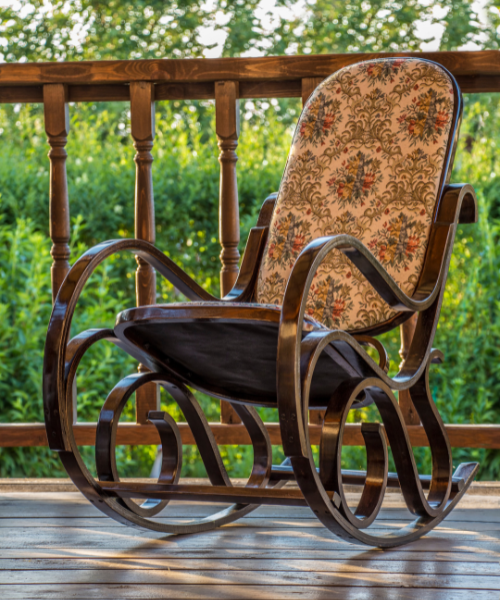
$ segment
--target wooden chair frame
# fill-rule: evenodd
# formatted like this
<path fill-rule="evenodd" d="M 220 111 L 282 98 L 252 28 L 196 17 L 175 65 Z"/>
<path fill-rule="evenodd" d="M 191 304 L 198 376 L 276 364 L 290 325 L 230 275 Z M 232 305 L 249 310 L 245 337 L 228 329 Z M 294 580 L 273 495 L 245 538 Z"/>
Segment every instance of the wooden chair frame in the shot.
<path fill-rule="evenodd" d="M 443 358 L 433 346 L 457 224 L 477 221 L 477 200 L 470 184 L 449 184 L 462 110 L 461 94 L 453 78 L 455 100 L 453 122 L 423 269 L 415 293 L 409 298 L 360 240 L 345 234 L 315 239 L 301 252 L 290 275 L 280 315 L 277 360 L 277 405 L 286 464 L 272 466 L 270 438 L 254 407 L 239 398 L 229 397 L 213 389 L 203 390 L 231 402 L 247 430 L 254 448 L 254 464 L 246 487 L 233 487 L 226 473 L 212 432 L 188 385 L 203 389 L 200 384 L 127 338 L 126 331 L 133 322 L 133 311 L 141 311 L 141 319 L 153 319 L 165 308 L 148 306 L 134 310 L 113 329 L 89 330 L 69 339 L 73 312 L 87 280 L 99 264 L 116 252 L 128 251 L 136 255 L 140 264 L 153 268 L 196 303 L 196 308 L 183 307 L 184 318 L 213 317 L 211 302 L 220 301 L 206 292 L 174 263 L 150 243 L 141 239 L 104 242 L 87 251 L 70 269 L 56 297 L 47 337 L 44 367 L 44 399 L 47 434 L 51 449 L 57 450 L 69 474 L 84 495 L 104 513 L 121 522 L 169 533 L 185 533 L 206 530 L 233 521 L 262 504 L 309 506 L 327 528 L 344 539 L 384 547 L 396 546 L 416 539 L 434 527 L 453 509 L 473 480 L 478 467 L 475 463 L 461 464 L 452 475 L 451 449 L 443 423 L 430 394 L 428 378 L 430 364 Z M 136 390 L 153 382 L 162 385 L 178 403 L 189 423 L 209 476 L 211 487 L 178 484 L 182 457 L 180 433 L 173 419 L 162 411 L 149 411 L 148 418 L 156 426 L 162 443 L 163 463 L 157 484 L 120 482 L 116 465 L 115 450 L 118 421 L 127 400 Z M 313 275 L 326 256 L 334 250 L 343 252 L 396 314 L 387 323 L 352 334 L 338 330 L 317 330 L 302 336 L 306 302 Z M 94 342 L 108 340 L 138 359 L 148 370 L 126 377 L 112 390 L 101 411 L 96 434 L 96 459 L 98 480 L 94 479 L 80 457 L 73 430 L 73 408 L 76 401 L 75 375 L 81 359 Z M 327 404 L 321 439 L 319 471 L 314 464 L 307 423 L 311 382 L 320 355 L 331 347 L 334 363 L 343 360 L 337 348 L 348 345 L 364 362 L 367 371 L 344 381 Z M 341 472 L 340 453 L 348 411 L 366 392 L 381 414 L 397 468 L 397 475 L 388 473 L 387 441 L 380 424 L 363 424 L 361 431 L 367 448 L 367 473 Z M 276 196 L 272 193 L 263 204 L 256 227 L 251 230 L 237 281 L 223 301 L 233 304 L 252 302 Z M 408 390 L 431 445 L 433 467 L 431 477 L 419 477 L 407 429 L 394 392 Z M 379 536 L 365 531 L 378 515 L 388 485 L 399 487 L 416 521 L 396 533 Z M 396 327 L 414 314 L 418 314 L 414 338 L 399 373 L 393 379 L 387 375 L 385 350 L 373 336 Z M 183 524 L 150 520 L 171 500 L 235 503 L 207 518 Z M 365 486 L 355 513 L 349 509 L 343 489 L 343 481 Z M 373 361 L 362 346 L 371 345 L 379 351 L 379 365 Z M 281 489 L 291 478 L 296 480 L 300 489 Z M 246 307 L 249 319 L 257 309 Z M 132 500 L 138 498 L 147 499 L 142 506 Z M 217 308 L 222 315 L 231 308 Z"/>

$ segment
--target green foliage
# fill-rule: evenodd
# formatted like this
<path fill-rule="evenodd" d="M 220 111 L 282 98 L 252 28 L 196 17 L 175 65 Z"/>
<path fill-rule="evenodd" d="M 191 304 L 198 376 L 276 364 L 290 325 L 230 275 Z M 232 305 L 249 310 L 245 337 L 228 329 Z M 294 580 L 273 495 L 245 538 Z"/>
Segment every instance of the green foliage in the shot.
<path fill-rule="evenodd" d="M 3 60 L 20 61 L 184 57 L 201 57 L 211 51 L 217 38 L 222 40 L 222 56 L 238 56 L 250 52 L 265 54 L 419 50 L 418 22 L 442 24 L 441 50 L 451 50 L 472 42 L 484 48 L 498 48 L 499 10 L 488 0 L 481 10 L 469 0 L 392 1 L 276 0 L 277 11 L 270 15 L 268 6 L 257 0 L 190 0 L 137 2 L 85 0 L 20 0 L 16 8 L 0 7 Z M 496 95 L 468 95 L 453 180 L 473 183 L 480 202 L 480 224 L 461 227 L 458 234 L 436 344 L 445 353 L 446 363 L 431 370 L 431 389 L 445 421 L 457 423 L 498 423 L 500 419 L 500 283 L 499 279 L 500 175 L 499 165 L 500 111 Z M 1 106 L 0 117 L 1 156 L 0 167 L 0 390 L 2 397 L 1 422 L 42 421 L 41 374 L 44 338 L 50 313 L 50 241 L 48 235 L 48 161 L 41 106 Z M 206 288 L 217 295 L 220 267 L 217 225 L 219 169 L 215 139 L 213 102 L 157 102 L 154 174 L 157 245 Z M 134 163 L 127 107 L 120 103 L 72 104 L 67 166 L 72 220 L 72 260 L 100 240 L 133 236 Z M 242 243 L 255 220 L 261 201 L 279 185 L 291 136 L 300 108 L 298 100 L 241 101 L 242 122 L 238 168 Z M 112 326 L 117 311 L 134 303 L 134 260 L 113 256 L 90 280 L 75 317 L 74 333 L 90 327 Z M 109 390 L 124 376 L 136 370 L 133 362 L 117 349 L 102 342 L 86 356 L 78 382 L 78 419 L 94 421 Z M 56 455 L 43 448 L 0 450 L 0 476 L 51 476 L 64 474 Z M 120 475 L 146 475 L 156 452 L 154 447 L 119 448 Z M 481 478 L 492 479 L 500 476 L 500 453 L 494 450 L 453 450 L 456 461 L 472 459 L 482 461 Z M 250 472 L 252 453 L 248 447 L 222 447 L 222 455 L 232 476 L 244 476 Z M 184 447 L 185 475 L 203 476 L 205 472 L 195 447 Z M 345 448 L 342 458 L 346 466 L 361 468 L 365 460 L 362 449 Z M 391 354 L 393 373 L 398 363 L 398 331 L 383 336 Z M 171 285 L 159 283 L 158 300 L 165 303 L 179 298 Z M 199 396 L 209 420 L 219 420 L 218 403 Z M 429 450 L 417 449 L 417 457 L 422 470 L 430 468 Z M 183 416 L 166 394 L 161 403 L 178 420 Z M 374 410 L 352 412 L 351 419 L 378 418 Z M 124 421 L 135 418 L 132 400 L 123 414 Z M 265 420 L 277 420 L 275 410 L 260 409 Z M 91 467 L 93 450 L 85 448 L 84 457 Z M 281 448 L 274 448 L 276 462 L 282 459 Z"/>
<path fill-rule="evenodd" d="M 21 2 L 22 10 L 17 7 L 3 7 L 0 13 L 3 23 L 3 34 L 9 42 L 5 52 L 5 60 L 14 61 L 23 58 L 29 61 L 83 59 L 112 59 L 125 56 L 129 58 L 153 58 L 171 56 L 178 58 L 199 55 L 204 47 L 198 40 L 198 27 L 203 26 L 211 14 L 203 7 L 207 4 L 200 0 L 180 0 L 166 3 L 161 0 L 137 1 L 112 0 L 105 2 L 98 0 L 58 1 L 35 0 L 28 2 Z"/>
<path fill-rule="evenodd" d="M 27 422 L 40 421 L 43 414 L 41 403 L 40 369 L 42 361 L 43 343 L 51 307 L 50 281 L 47 277 L 51 262 L 49 240 L 41 232 L 34 232 L 29 223 L 21 220 L 14 230 L 4 225 L 0 226 L 0 391 L 2 400 L 1 422 Z M 57 457 L 47 449 L 32 449 L 16 448 L 0 450 L 1 473 L 15 476 L 23 473 L 23 464 L 29 462 L 30 472 L 49 474 L 53 469 L 62 471 Z"/>
<path fill-rule="evenodd" d="M 448 50 L 469 42 L 481 43 L 490 48 L 497 47 L 498 10 L 494 0 L 487 0 L 479 5 L 468 0 L 404 0 L 351 0 L 277 0 L 273 3 L 259 0 L 211 0 L 177 0 L 170 2 L 159 0 L 109 0 L 20 0 L 11 6 L 0 6 L 0 35 L 5 39 L 1 52 L 4 61 L 32 61 L 203 57 L 210 53 L 222 39 L 222 56 L 241 56 L 248 52 L 264 54 L 418 50 L 422 42 L 418 35 L 420 23 L 438 23 L 445 26 L 440 48 Z M 430 36 L 423 41 L 432 41 L 435 36 Z"/>
<path fill-rule="evenodd" d="M 417 50 L 423 41 L 416 36 L 416 28 L 418 21 L 428 15 L 431 8 L 416 0 L 402 2 L 382 0 L 373 0 L 369 2 L 348 2 L 325 0 L 309 2 L 310 12 L 298 44 L 298 52 L 313 53 L 375 51 L 395 49 L 402 50 Z"/>

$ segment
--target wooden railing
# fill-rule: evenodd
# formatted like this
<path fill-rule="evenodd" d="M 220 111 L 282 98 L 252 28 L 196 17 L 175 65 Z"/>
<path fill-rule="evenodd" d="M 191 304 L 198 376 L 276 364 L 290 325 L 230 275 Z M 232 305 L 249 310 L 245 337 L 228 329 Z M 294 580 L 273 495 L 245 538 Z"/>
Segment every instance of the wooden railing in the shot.
<path fill-rule="evenodd" d="M 304 102 L 323 79 L 341 67 L 369 58 L 380 56 L 408 56 L 412 54 L 355 54 L 227 59 L 204 59 L 0 64 L 0 103 L 43 103 L 50 162 L 50 236 L 53 242 L 52 291 L 54 298 L 69 268 L 70 214 L 65 164 L 67 155 L 65 147 L 69 134 L 69 102 L 130 101 L 131 133 L 136 151 L 135 237 L 155 243 L 155 228 L 151 152 L 154 142 L 154 122 L 155 100 L 215 99 L 216 132 L 220 153 L 220 207 L 219 230 L 221 249 L 221 295 L 227 294 L 234 283 L 238 272 L 239 216 L 236 162 L 239 133 L 239 99 L 298 97 Z M 441 63 L 453 73 L 464 93 L 500 92 L 500 51 L 495 51 L 421 53 L 417 55 Z M 136 398 L 136 423 L 119 426 L 118 444 L 155 444 L 159 442 L 155 428 L 147 423 L 147 412 L 158 407 L 159 394 L 155 383 L 139 389 Z M 446 425 L 452 446 L 462 447 L 500 448 L 500 425 Z M 0 447 L 47 445 L 44 424 L 0 424 Z M 249 443 L 246 431 L 229 404 L 221 402 L 221 423 L 211 424 L 219 444 Z M 156 292 L 155 272 L 148 264 L 139 259 L 136 274 L 136 296 L 138 305 L 154 303 Z M 416 447 L 429 444 L 415 416 L 409 395 L 402 393 L 400 403 L 408 425 L 412 442 Z M 94 445 L 96 424 L 75 423 L 77 444 Z M 343 443 L 363 446 L 359 425 L 353 424 L 349 426 Z M 412 320 L 402 327 L 402 357 L 406 353 L 412 334 Z M 311 443 L 318 443 L 321 427 L 317 418 L 311 417 Z M 267 426 L 274 444 L 281 442 L 278 424 L 270 422 Z M 179 424 L 184 444 L 194 443 L 186 424 Z"/>

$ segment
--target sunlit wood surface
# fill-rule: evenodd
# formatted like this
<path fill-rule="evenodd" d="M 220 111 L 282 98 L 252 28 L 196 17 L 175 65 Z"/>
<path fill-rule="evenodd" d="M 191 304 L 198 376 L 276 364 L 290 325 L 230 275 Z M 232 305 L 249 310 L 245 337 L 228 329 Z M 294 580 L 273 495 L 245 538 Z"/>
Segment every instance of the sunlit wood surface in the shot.
<path fill-rule="evenodd" d="M 422 539 L 405 547 L 387 551 L 367 548 L 338 540 L 305 508 L 263 507 L 234 524 L 209 533 L 185 536 L 167 536 L 147 531 L 135 531 L 106 518 L 78 493 L 42 493 L 0 492 L 0 599 L 129 599 L 133 598 L 206 599 L 298 599 L 410 600 L 490 600 L 500 598 L 500 496 L 469 495 L 442 525 Z M 389 494 L 376 527 L 399 526 L 410 517 L 398 494 Z M 210 506 L 172 504 L 165 509 L 165 515 L 186 518 L 208 514 Z"/>

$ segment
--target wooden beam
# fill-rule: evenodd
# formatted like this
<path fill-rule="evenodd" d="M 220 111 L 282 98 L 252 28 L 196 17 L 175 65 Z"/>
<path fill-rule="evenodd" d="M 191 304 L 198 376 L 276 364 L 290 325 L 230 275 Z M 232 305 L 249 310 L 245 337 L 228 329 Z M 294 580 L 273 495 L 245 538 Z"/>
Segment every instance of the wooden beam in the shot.
<path fill-rule="evenodd" d="M 156 100 L 184 100 L 189 99 L 193 100 L 204 99 L 215 99 L 215 84 L 212 82 L 203 82 L 201 83 L 171 83 L 157 84 L 155 87 L 155 96 Z"/>
<path fill-rule="evenodd" d="M 500 449 L 500 425 L 445 425 L 452 447 L 473 448 Z M 44 423 L 20 424 L 0 424 L 0 447 L 23 447 L 48 446 Z M 121 445 L 151 445 L 158 444 L 159 440 L 156 428 L 149 424 L 123 423 L 118 426 L 117 443 Z M 239 444 L 250 445 L 250 439 L 243 425 L 237 425 L 217 423 L 209 423 L 218 444 L 223 445 Z M 78 445 L 91 446 L 95 444 L 96 423 L 79 423 L 74 426 L 75 435 Z M 365 445 L 361 434 L 361 424 L 347 424 L 344 440 L 344 445 L 357 446 Z M 407 426 L 413 447 L 428 447 L 428 441 L 422 426 Z M 280 427 L 278 423 L 265 423 L 273 445 L 281 445 Z M 193 445 L 195 442 L 187 423 L 178 423 L 183 445 Z M 311 443 L 315 445 L 319 444 L 321 433 L 321 425 L 309 425 Z"/>
<path fill-rule="evenodd" d="M 302 94 L 302 79 L 290 80 L 241 81 L 239 97 L 243 99 L 274 98 L 300 98 Z M 120 84 L 110 85 L 103 84 L 87 85 L 68 85 L 68 102 L 93 102 L 130 101 L 130 88 L 127 81 Z M 160 83 L 155 86 L 155 97 L 157 101 L 170 100 L 190 100 L 215 99 L 214 82 L 192 83 Z M 20 86 L 7 86 L 0 80 L 0 103 L 43 103 L 43 97 L 42 86 L 36 84 Z M 500 76 L 467 75 L 456 78 L 463 93 L 477 93 L 500 92 Z M 324 79 L 327 74 L 317 79 Z"/>
<path fill-rule="evenodd" d="M 309 97 L 320 83 L 325 79 L 321 77 L 308 77 L 302 79 L 301 84 L 301 92 L 302 104 L 304 107 Z"/>
<path fill-rule="evenodd" d="M 486 80 L 477 78 L 500 76 L 500 50 L 483 50 L 478 51 L 426 52 L 324 54 L 308 56 L 274 56 L 254 58 L 246 58 L 131 60 L 34 63 L 5 63 L 0 66 L 0 85 L 39 85 L 49 83 L 80 84 L 98 84 L 127 83 L 133 81 L 142 81 L 170 83 L 211 82 L 230 80 L 241 81 L 265 81 L 296 80 L 308 77 L 325 77 L 342 67 L 362 61 L 379 57 L 396 57 L 413 56 L 430 59 L 443 65 L 458 77 L 472 77 L 478 86 L 488 84 Z"/>
<path fill-rule="evenodd" d="M 126 84 L 120 85 L 75 85 L 69 86 L 69 102 L 83 102 L 106 101 L 130 101 L 130 86 Z"/>
<path fill-rule="evenodd" d="M 18 86 L 0 87 L 0 103 L 6 103 L 10 104 L 15 103 L 43 103 L 43 86 L 39 85 L 34 86 Z"/>
<path fill-rule="evenodd" d="M 251 81 L 240 81 L 240 98 L 247 98 L 251 99 L 264 98 L 290 98 L 295 97 L 300 98 L 302 94 L 302 83 L 300 79 L 294 80 L 259 81 L 255 82 Z"/>

